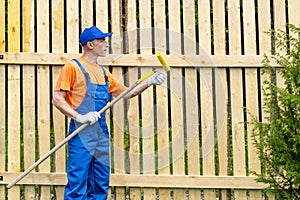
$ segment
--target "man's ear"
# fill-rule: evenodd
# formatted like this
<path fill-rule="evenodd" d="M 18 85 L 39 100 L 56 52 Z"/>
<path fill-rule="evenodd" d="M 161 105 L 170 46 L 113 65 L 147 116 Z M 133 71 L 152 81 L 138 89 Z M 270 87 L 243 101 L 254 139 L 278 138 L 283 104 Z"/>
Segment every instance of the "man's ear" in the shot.
<path fill-rule="evenodd" d="M 90 49 L 93 49 L 94 46 L 92 42 L 87 42 L 86 46 Z"/>

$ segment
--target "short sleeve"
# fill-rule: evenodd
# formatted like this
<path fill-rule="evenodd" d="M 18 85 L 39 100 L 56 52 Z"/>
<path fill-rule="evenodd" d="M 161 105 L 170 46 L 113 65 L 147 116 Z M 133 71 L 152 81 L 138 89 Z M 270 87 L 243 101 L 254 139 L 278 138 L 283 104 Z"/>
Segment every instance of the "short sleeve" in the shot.
<path fill-rule="evenodd" d="M 71 63 L 66 63 L 61 70 L 60 74 L 59 75 L 56 85 L 55 90 L 59 90 L 70 91 L 72 88 L 75 82 L 76 78 L 76 71 L 74 67 Z"/>

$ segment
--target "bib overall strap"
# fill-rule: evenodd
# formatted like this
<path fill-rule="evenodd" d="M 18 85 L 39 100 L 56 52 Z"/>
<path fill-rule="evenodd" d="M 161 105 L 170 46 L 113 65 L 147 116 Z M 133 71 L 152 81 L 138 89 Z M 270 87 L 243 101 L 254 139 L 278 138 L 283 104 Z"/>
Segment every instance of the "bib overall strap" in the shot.
<path fill-rule="evenodd" d="M 90 77 L 88 73 L 87 73 L 85 69 L 80 62 L 76 59 L 71 59 L 74 61 L 75 61 L 80 68 L 84 75 L 87 82 L 90 82 Z"/>
<path fill-rule="evenodd" d="M 106 72 L 103 66 L 101 66 L 104 76 L 105 80 L 105 84 L 108 85 L 108 78 L 106 74 Z"/>

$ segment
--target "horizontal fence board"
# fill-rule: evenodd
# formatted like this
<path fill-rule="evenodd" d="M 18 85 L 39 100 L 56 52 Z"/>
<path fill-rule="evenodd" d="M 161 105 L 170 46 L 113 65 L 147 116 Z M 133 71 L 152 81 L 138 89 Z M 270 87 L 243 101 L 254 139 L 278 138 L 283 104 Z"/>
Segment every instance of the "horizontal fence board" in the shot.
<path fill-rule="evenodd" d="M 262 67 L 263 56 L 259 55 L 192 55 L 164 55 L 165 59 L 171 67 L 192 67 L 196 66 L 203 67 L 239 67 L 243 66 L 248 67 Z M 0 55 L 3 55 L 3 59 L 0 59 L 0 64 L 24 64 L 53 65 L 62 65 L 74 58 L 75 58 L 81 55 L 72 53 L 68 54 L 62 53 L 18 53 L 6 52 L 4 53 L 0 53 Z M 98 60 L 100 64 L 104 65 L 117 66 L 153 66 L 157 67 L 161 66 L 160 62 L 155 55 L 141 54 L 109 54 L 105 57 L 102 57 Z M 271 60 L 270 65 L 275 66 L 280 66 Z"/>
<path fill-rule="evenodd" d="M 178 188 L 224 188 L 247 189 L 264 189 L 267 185 L 260 183 L 256 183 L 254 177 L 246 176 L 211 176 L 189 175 L 159 175 L 149 174 L 145 175 L 131 174 L 111 174 L 110 181 L 110 186 L 127 187 L 149 187 Z M 30 184 L 47 185 L 59 185 L 64 186 L 67 182 L 67 178 L 66 173 L 56 172 L 58 173 L 36 172 L 32 172 L 17 184 L 32 185 Z M 3 181 L 0 181 L 0 185 L 9 183 L 17 177 L 21 173 L 5 172 L 0 172 L 0 176 L 3 176 Z"/>

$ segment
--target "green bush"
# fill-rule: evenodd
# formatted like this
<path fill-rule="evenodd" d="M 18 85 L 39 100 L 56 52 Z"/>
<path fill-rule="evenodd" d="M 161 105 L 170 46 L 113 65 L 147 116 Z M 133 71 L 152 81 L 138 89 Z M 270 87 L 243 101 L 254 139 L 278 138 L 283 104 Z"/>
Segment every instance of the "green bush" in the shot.
<path fill-rule="evenodd" d="M 263 62 L 264 66 L 263 73 L 269 75 L 270 79 L 264 82 L 263 87 L 264 100 L 263 111 L 267 117 L 260 121 L 256 119 L 254 122 L 253 138 L 261 161 L 262 169 L 262 173 L 253 172 L 257 177 L 256 181 L 265 183 L 269 186 L 266 190 L 267 193 L 275 194 L 278 199 L 300 199 L 300 58 L 300 28 L 293 25 L 287 25 L 287 31 L 278 30 L 269 32 L 273 38 L 274 46 L 274 52 L 270 56 L 265 55 Z M 276 83 L 276 79 L 280 75 L 284 81 L 284 87 L 279 87 Z M 277 68 L 271 66 L 271 60 L 282 66 Z"/>

